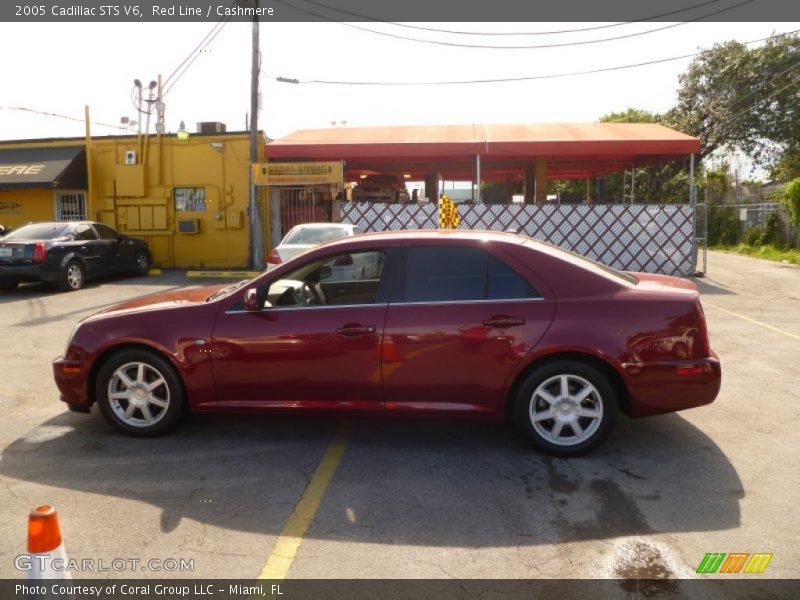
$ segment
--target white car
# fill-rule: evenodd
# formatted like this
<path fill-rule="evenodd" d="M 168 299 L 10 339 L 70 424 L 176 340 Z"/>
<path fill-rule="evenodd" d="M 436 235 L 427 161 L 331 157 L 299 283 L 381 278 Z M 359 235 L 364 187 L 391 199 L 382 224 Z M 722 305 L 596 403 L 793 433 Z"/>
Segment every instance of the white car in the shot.
<path fill-rule="evenodd" d="M 295 226 L 287 233 L 278 246 L 271 250 L 267 258 L 267 271 L 283 263 L 298 255 L 327 242 L 346 237 L 350 237 L 362 233 L 360 229 L 354 225 L 341 223 L 307 223 Z"/>

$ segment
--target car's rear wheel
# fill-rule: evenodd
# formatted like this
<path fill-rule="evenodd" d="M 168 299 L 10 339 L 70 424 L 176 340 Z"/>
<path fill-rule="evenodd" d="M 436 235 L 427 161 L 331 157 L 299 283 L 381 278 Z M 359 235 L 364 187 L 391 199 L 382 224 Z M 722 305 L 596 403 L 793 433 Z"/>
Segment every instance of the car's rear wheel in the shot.
<path fill-rule="evenodd" d="M 80 261 L 73 259 L 67 263 L 62 273 L 60 284 L 61 289 L 68 291 L 75 291 L 81 289 L 85 282 L 85 270 Z"/>
<path fill-rule="evenodd" d="M 96 399 L 103 415 L 113 427 L 127 434 L 146 437 L 159 435 L 174 427 L 184 412 L 184 391 L 179 377 L 173 366 L 165 358 L 145 350 L 131 349 L 113 355 L 99 370 L 95 384 Z"/>
<path fill-rule="evenodd" d="M 6 291 L 6 292 L 15 290 L 19 286 L 18 282 L 12 281 L 5 281 L 0 283 L 0 291 Z"/>
<path fill-rule="evenodd" d="M 134 274 L 137 276 L 145 276 L 149 273 L 150 267 L 150 259 L 149 254 L 143 250 L 137 253 L 134 266 Z"/>
<path fill-rule="evenodd" d="M 609 435 L 615 423 L 618 410 L 617 394 L 605 374 L 589 364 L 572 360 L 560 360 L 543 365 L 528 375 L 519 387 L 513 410 L 514 423 L 532 442 L 539 451 L 558 457 L 569 457 L 584 454 L 599 446 Z"/>

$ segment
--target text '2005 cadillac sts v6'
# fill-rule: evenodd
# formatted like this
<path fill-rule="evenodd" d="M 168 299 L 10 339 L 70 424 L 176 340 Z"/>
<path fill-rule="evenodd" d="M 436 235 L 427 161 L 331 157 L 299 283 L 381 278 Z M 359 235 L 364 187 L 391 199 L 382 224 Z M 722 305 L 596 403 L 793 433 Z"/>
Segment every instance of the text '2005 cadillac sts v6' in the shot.
<path fill-rule="evenodd" d="M 325 244 L 249 281 L 229 286 L 183 290 L 133 300 L 84 319 L 73 330 L 64 356 L 53 362 L 61 397 L 73 410 L 86 411 L 95 403 L 114 428 L 135 435 L 157 435 L 170 429 L 185 411 L 241 411 L 282 413 L 461 416 L 511 420 L 544 453 L 570 457 L 593 449 L 609 435 L 619 410 L 635 418 L 710 404 L 718 394 L 721 378 L 720 362 L 711 349 L 697 289 L 690 281 L 659 275 L 619 272 L 558 248 L 508 233 L 414 231 L 357 236 Z"/>

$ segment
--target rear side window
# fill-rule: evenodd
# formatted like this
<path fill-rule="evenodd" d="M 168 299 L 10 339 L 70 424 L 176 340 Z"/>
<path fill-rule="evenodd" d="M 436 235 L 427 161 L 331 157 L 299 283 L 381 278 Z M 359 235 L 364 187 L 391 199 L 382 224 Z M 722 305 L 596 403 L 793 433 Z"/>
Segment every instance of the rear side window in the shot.
<path fill-rule="evenodd" d="M 526 280 L 497 258 L 478 248 L 438 246 L 440 247 L 413 247 L 409 249 L 405 275 L 404 302 L 447 302 L 536 298 L 540 296 Z"/>
<path fill-rule="evenodd" d="M 117 232 L 110 228 L 102 224 L 96 223 L 95 222 L 94 227 L 97 232 L 102 240 L 116 240 L 119 236 Z"/>
<path fill-rule="evenodd" d="M 535 289 L 522 277 L 512 269 L 494 256 L 489 256 L 488 277 L 487 299 L 508 299 L 535 298 L 540 296 Z"/>
<path fill-rule="evenodd" d="M 89 241 L 97 239 L 94 230 L 88 225 L 84 224 L 80 224 L 75 227 L 74 235 L 74 239 L 78 241 Z"/>

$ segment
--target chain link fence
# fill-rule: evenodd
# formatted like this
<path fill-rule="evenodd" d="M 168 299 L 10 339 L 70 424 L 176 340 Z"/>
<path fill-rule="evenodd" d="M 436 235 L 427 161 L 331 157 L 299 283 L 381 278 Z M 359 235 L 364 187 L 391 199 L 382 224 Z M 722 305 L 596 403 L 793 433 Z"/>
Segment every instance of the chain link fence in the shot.
<path fill-rule="evenodd" d="M 788 211 L 782 204 L 773 202 L 748 204 L 721 204 L 697 205 L 697 230 L 698 238 L 707 238 L 708 246 L 732 246 L 740 244 L 755 246 L 769 244 L 779 247 L 797 247 L 798 233 L 792 222 Z"/>

